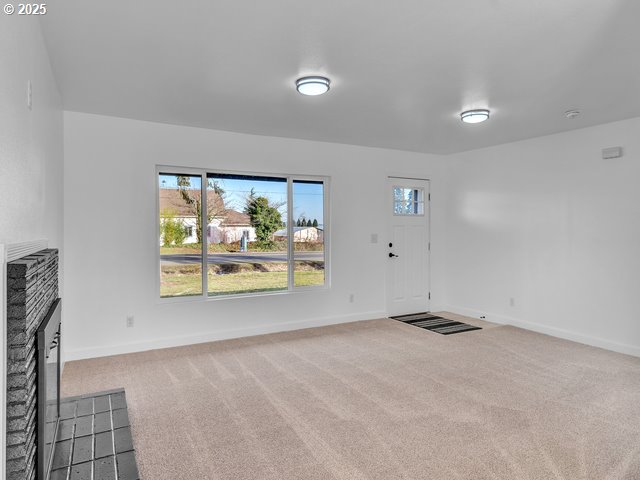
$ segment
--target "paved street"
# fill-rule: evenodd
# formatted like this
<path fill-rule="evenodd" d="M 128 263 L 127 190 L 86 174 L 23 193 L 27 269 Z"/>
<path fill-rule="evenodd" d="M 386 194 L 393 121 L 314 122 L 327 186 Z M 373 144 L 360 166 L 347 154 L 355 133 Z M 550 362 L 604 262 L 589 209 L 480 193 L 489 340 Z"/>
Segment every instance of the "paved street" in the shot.
<path fill-rule="evenodd" d="M 253 263 L 287 262 L 287 252 L 252 252 L 250 253 L 217 253 L 208 255 L 208 263 L 213 264 Z M 161 255 L 161 263 L 164 265 L 180 265 L 201 263 L 201 256 L 197 254 L 177 254 L 175 255 Z M 324 253 L 320 251 L 316 252 L 298 252 L 294 255 L 296 260 L 318 261 L 324 261 Z"/>

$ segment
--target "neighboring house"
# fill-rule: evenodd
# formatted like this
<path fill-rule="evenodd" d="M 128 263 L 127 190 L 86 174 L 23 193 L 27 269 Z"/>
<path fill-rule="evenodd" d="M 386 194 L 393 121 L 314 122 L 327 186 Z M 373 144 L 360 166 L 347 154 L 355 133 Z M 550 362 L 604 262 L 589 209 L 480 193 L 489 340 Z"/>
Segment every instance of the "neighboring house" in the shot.
<path fill-rule="evenodd" d="M 243 236 L 247 237 L 248 241 L 255 241 L 256 237 L 255 228 L 251 226 L 249 215 L 229 209 L 225 209 L 222 218 L 217 218 L 212 221 L 207 228 L 208 243 L 231 243 L 239 241 Z"/>
<path fill-rule="evenodd" d="M 313 227 L 308 227 L 293 227 L 293 234 L 294 242 L 323 242 L 323 231 L 321 228 Z M 275 240 L 286 240 L 288 235 L 287 228 L 281 229 L 275 232 L 274 235 Z"/>
<path fill-rule="evenodd" d="M 207 242 L 212 243 L 228 243 L 237 242 L 245 235 L 249 241 L 256 241 L 255 228 L 251 226 L 249 216 L 243 213 L 230 209 L 225 208 L 223 199 L 208 192 L 209 198 L 209 210 L 215 215 L 207 227 Z M 187 204 L 179 191 L 175 188 L 169 189 L 161 188 L 159 193 L 160 221 L 163 222 L 169 215 L 180 221 L 185 228 L 187 235 L 184 241 L 185 244 L 198 243 L 196 231 L 197 227 L 196 216 L 193 207 Z M 189 197 L 196 199 L 200 197 L 200 190 L 188 190 Z"/>

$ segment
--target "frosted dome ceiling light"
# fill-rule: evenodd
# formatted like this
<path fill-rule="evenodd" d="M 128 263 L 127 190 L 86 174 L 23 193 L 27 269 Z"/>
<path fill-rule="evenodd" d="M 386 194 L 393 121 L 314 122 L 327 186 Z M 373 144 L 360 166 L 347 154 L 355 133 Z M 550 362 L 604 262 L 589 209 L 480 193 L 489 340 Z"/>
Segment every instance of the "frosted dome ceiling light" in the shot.
<path fill-rule="evenodd" d="M 330 81 L 328 78 L 320 76 L 306 76 L 308 77 L 303 77 L 296 80 L 296 87 L 298 92 L 304 95 L 313 96 L 320 95 L 326 93 L 330 88 Z"/>
<path fill-rule="evenodd" d="M 568 119 L 574 119 L 578 117 L 579 116 L 581 112 L 578 110 L 569 110 L 565 112 L 565 117 Z"/>
<path fill-rule="evenodd" d="M 479 123 L 483 122 L 489 119 L 490 111 L 486 109 L 476 109 L 474 110 L 469 110 L 461 113 L 460 115 L 461 119 L 464 123 L 468 123 L 472 124 Z"/>

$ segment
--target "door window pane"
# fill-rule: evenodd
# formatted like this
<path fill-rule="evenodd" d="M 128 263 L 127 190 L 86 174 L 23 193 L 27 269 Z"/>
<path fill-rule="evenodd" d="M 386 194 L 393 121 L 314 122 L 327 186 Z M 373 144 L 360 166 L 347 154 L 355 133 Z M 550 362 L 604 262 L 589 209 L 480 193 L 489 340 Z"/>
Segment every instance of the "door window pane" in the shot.
<path fill-rule="evenodd" d="M 282 230 L 286 232 L 287 206 L 287 179 L 261 176 L 217 174 L 213 173 L 207 176 L 208 218 L 208 260 L 207 264 L 208 292 L 209 296 L 288 290 L 288 251 L 286 237 L 282 237 Z"/>
<path fill-rule="evenodd" d="M 174 297 L 181 296 L 202 295 L 202 245 L 200 236 L 201 176 L 160 173 L 158 177 L 159 185 L 159 216 L 160 280 L 160 291 L 161 297 Z"/>
<path fill-rule="evenodd" d="M 421 188 L 411 188 L 395 186 L 393 189 L 393 207 L 395 215 L 424 215 L 424 190 Z"/>
<path fill-rule="evenodd" d="M 324 218 L 324 181 L 313 181 L 293 180 L 293 225 L 292 229 L 294 260 L 294 287 L 321 286 L 325 284 L 325 257 L 324 250 L 325 240 L 324 235 L 325 231 Z"/>

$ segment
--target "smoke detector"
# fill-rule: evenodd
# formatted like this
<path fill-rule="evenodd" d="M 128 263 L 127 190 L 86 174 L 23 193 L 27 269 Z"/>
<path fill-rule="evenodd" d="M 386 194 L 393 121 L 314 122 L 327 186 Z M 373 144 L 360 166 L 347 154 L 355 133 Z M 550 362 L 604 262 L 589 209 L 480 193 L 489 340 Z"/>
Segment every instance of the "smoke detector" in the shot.
<path fill-rule="evenodd" d="M 577 118 L 580 114 L 581 112 L 578 110 L 569 110 L 564 113 L 566 118 L 569 119 L 573 119 Z"/>

